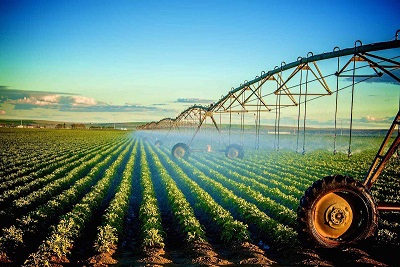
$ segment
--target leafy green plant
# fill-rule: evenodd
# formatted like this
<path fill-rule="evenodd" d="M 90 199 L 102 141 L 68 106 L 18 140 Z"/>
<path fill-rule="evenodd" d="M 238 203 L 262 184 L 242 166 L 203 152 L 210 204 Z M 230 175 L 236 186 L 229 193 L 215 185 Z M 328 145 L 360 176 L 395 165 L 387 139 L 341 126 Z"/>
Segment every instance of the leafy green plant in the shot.
<path fill-rule="evenodd" d="M 151 177 L 151 174 L 147 159 L 146 158 L 146 153 L 142 142 L 140 142 L 141 168 L 141 179 L 140 181 L 142 189 L 142 200 L 139 211 L 139 218 L 141 222 L 142 236 L 143 240 L 142 243 L 143 247 L 157 247 L 162 248 L 165 246 L 164 241 L 164 234 L 162 228 L 161 219 L 161 215 L 158 207 L 154 189 Z"/>

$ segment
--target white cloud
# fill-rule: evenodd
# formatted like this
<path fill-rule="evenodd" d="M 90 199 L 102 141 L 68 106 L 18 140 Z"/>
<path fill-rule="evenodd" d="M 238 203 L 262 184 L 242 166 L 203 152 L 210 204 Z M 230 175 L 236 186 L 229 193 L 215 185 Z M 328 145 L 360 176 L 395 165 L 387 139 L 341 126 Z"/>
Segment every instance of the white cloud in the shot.
<path fill-rule="evenodd" d="M 45 102 L 54 103 L 58 103 L 60 99 L 60 96 L 58 95 L 44 95 L 46 96 L 38 97 L 38 99 L 43 101 Z"/>
<path fill-rule="evenodd" d="M 213 102 L 213 100 L 197 98 L 179 98 L 174 102 L 179 103 L 205 103 L 209 104 Z"/>
<path fill-rule="evenodd" d="M 370 122 L 375 122 L 388 120 L 384 118 L 377 118 L 373 116 L 366 116 L 365 119 L 365 121 Z"/>
<path fill-rule="evenodd" d="M 48 98 L 43 98 L 39 99 L 35 97 L 24 97 L 23 99 L 19 99 L 16 101 L 20 104 L 29 104 L 37 106 L 44 106 L 53 105 L 57 104 L 57 102 L 53 102 L 53 98 L 52 101 L 47 101 L 50 99 Z M 15 101 L 10 101 L 12 103 L 14 102 L 15 105 Z"/>
<path fill-rule="evenodd" d="M 79 96 L 72 96 L 71 98 L 73 102 L 72 105 L 75 106 L 81 106 L 79 105 L 88 106 L 93 106 L 98 105 L 98 104 L 95 99 L 89 97 Z"/>

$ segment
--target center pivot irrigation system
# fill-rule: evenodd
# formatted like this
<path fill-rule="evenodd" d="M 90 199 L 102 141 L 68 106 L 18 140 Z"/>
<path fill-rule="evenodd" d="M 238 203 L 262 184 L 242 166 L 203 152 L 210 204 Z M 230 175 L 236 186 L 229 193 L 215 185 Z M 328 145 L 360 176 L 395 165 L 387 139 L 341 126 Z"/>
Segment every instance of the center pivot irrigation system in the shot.
<path fill-rule="evenodd" d="M 338 102 L 339 93 L 345 89 L 351 89 L 349 140 L 348 153 L 351 157 L 351 148 L 354 96 L 355 85 L 371 79 L 378 79 L 385 75 L 390 76 L 396 85 L 400 84 L 399 71 L 400 67 L 399 56 L 400 43 L 398 30 L 395 36 L 395 40 L 364 45 L 359 40 L 355 42 L 354 47 L 343 49 L 336 47 L 331 52 L 314 55 L 310 51 L 306 58 L 301 57 L 289 64 L 283 62 L 272 70 L 260 74 L 250 81 L 246 81 L 237 88 L 233 88 L 216 103 L 208 106 L 195 105 L 186 109 L 174 119 L 168 118 L 139 127 L 145 130 L 167 129 L 169 133 L 173 129 L 178 129 L 190 126 L 196 128 L 189 143 L 177 143 L 172 149 L 172 156 L 186 159 L 193 150 L 190 145 L 208 117 L 221 137 L 221 121 L 218 127 L 214 114 L 229 115 L 229 138 L 224 150 L 226 156 L 230 158 L 243 158 L 244 152 L 242 145 L 231 143 L 232 116 L 239 114 L 241 131 L 244 132 L 245 119 L 244 114 L 254 113 L 256 132 L 256 148 L 259 148 L 260 136 L 261 112 L 273 112 L 275 117 L 274 133 L 275 137 L 274 147 L 279 150 L 281 110 L 288 107 L 298 107 L 297 124 L 297 151 L 301 141 L 303 144 L 302 153 L 305 153 L 307 106 L 310 101 L 326 96 L 335 94 L 334 127 L 335 128 L 333 153 L 337 153 L 336 147 Z M 298 235 L 303 244 L 321 247 L 336 247 L 346 244 L 351 244 L 371 236 L 376 232 L 378 221 L 378 211 L 400 211 L 400 203 L 376 203 L 369 191 L 378 178 L 390 158 L 397 153 L 400 141 L 400 110 L 399 110 L 362 183 L 348 176 L 334 175 L 326 177 L 315 182 L 306 191 L 300 202 L 298 210 Z M 322 69 L 318 64 L 326 66 L 328 75 L 323 75 Z M 300 126 L 303 130 L 303 137 L 300 136 Z M 160 145 L 162 141 L 158 140 L 155 145 Z"/>

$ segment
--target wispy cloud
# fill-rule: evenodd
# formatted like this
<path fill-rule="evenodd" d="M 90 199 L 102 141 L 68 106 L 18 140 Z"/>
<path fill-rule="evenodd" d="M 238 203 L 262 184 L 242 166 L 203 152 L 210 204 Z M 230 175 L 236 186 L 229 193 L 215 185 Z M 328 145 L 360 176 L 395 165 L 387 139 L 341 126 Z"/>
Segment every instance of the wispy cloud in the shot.
<path fill-rule="evenodd" d="M 88 97 L 72 95 L 68 95 L 50 94 L 46 95 L 42 94 L 35 94 L 33 95 L 28 95 L 18 99 L 5 99 L 2 103 L 8 103 L 14 105 L 16 110 L 31 110 L 38 107 L 50 109 L 62 109 L 76 107 L 88 107 L 100 105 L 106 105 L 103 103 L 98 103 L 95 99 Z"/>
<path fill-rule="evenodd" d="M 172 111 L 167 109 L 162 109 L 153 105 L 154 106 L 145 106 L 134 104 L 125 103 L 124 105 L 113 105 L 105 103 L 106 102 L 97 101 L 93 98 L 74 94 L 39 91 L 29 91 L 13 89 L 9 89 L 6 87 L 0 85 L 0 105 L 5 103 L 13 105 L 15 110 L 32 110 L 38 108 L 51 109 L 66 112 L 133 112 L 156 111 Z"/>
<path fill-rule="evenodd" d="M 391 123 L 393 121 L 393 117 L 379 118 L 378 118 L 374 116 L 366 116 L 356 120 L 363 123 Z"/>
<path fill-rule="evenodd" d="M 213 100 L 197 98 L 179 98 L 174 102 L 179 103 L 193 103 L 191 104 L 205 103 L 209 104 L 213 102 Z"/>
<path fill-rule="evenodd" d="M 5 86 L 0 86 L 0 103 L 4 102 L 4 100 L 14 100 L 23 99 L 24 97 L 28 98 L 32 97 L 39 98 L 50 95 L 54 96 L 55 95 L 68 95 L 72 96 L 77 94 L 73 94 L 65 92 L 37 91 L 31 91 L 15 89 L 10 89 L 9 87 Z"/>
<path fill-rule="evenodd" d="M 61 111 L 76 112 L 131 112 L 135 112 L 156 111 L 171 111 L 166 109 L 161 109 L 157 107 L 152 106 L 130 105 L 129 104 L 121 105 L 98 104 L 96 104 L 98 105 L 73 105 L 65 106 L 65 105 L 60 108 Z"/>

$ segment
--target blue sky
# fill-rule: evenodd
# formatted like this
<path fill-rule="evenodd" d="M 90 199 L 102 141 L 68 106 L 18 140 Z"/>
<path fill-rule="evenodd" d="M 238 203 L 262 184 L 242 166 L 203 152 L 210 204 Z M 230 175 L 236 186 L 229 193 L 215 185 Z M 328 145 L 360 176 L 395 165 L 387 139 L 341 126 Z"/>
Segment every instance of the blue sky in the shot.
<path fill-rule="evenodd" d="M 353 47 L 355 40 L 361 40 L 365 44 L 393 40 L 396 30 L 400 29 L 400 1 L 201 1 L 94 1 L 90 0 L 74 1 L 16 1 L 2 0 L 0 6 L 0 118 L 21 118 L 89 122 L 120 121 L 149 121 L 176 116 L 189 105 L 212 103 L 245 80 L 251 80 L 263 70 L 267 71 L 284 61 L 289 63 L 311 51 L 315 54 L 332 51 L 335 46 L 343 48 Z M 358 98 L 357 119 L 361 121 L 373 117 L 382 120 L 393 117 L 398 107 L 399 86 L 381 84 L 386 90 L 366 93 L 383 101 L 368 101 L 363 94 Z M 314 120 L 322 122 L 330 121 L 316 110 Z M 364 102 L 371 103 L 366 111 Z"/>

